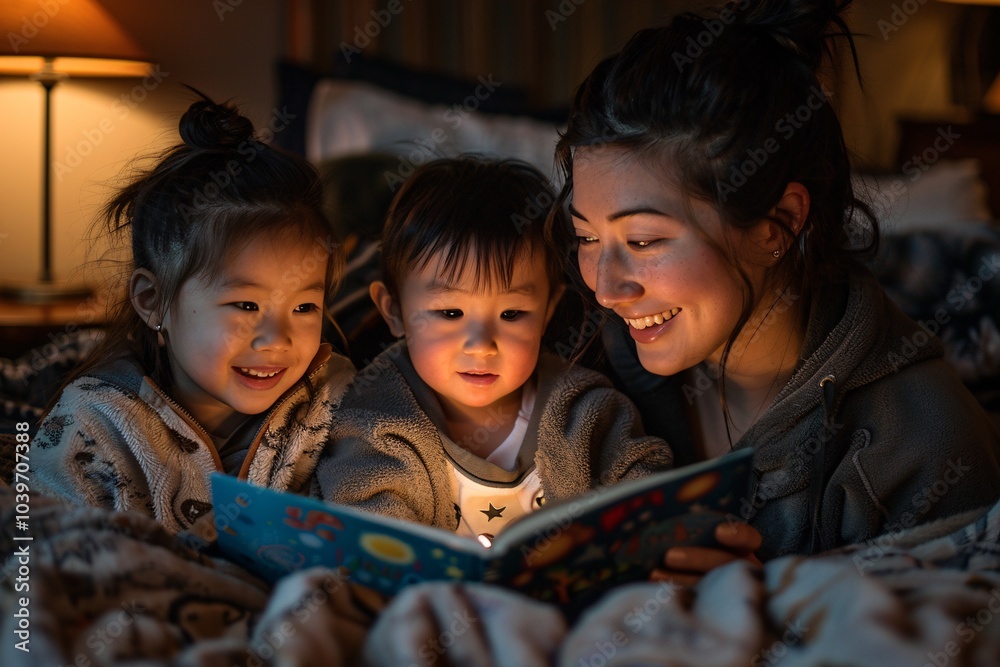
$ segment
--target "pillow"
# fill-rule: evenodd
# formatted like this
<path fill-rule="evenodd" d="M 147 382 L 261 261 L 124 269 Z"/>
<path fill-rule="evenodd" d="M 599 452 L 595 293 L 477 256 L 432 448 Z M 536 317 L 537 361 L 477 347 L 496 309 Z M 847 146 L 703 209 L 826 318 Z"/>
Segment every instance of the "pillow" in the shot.
<path fill-rule="evenodd" d="M 331 74 L 333 78 L 366 82 L 395 93 L 429 103 L 449 105 L 461 103 L 475 86 L 477 82 L 443 73 L 416 69 L 381 58 L 374 58 L 361 54 L 353 54 L 349 57 L 341 50 L 336 56 Z M 494 89 L 486 99 L 481 100 L 479 110 L 483 112 L 515 115 L 526 114 L 534 116 L 529 110 L 527 91 L 508 82 Z M 558 120 L 545 117 L 544 120 Z"/>
<path fill-rule="evenodd" d="M 470 88 L 463 102 L 449 105 L 427 103 L 387 91 L 371 84 L 346 80 L 325 79 L 317 83 L 312 92 L 307 121 L 306 155 L 314 164 L 345 155 L 375 152 L 389 153 L 397 159 L 397 167 L 385 173 L 386 181 L 395 189 L 415 167 L 435 158 L 470 152 L 521 159 L 535 166 L 546 175 L 553 175 L 553 157 L 558 135 L 558 125 L 523 116 L 512 116 L 480 113 L 479 106 L 482 98 L 488 98 L 496 83 L 482 76 L 480 81 Z"/>
<path fill-rule="evenodd" d="M 941 160 L 925 171 L 889 175 L 856 173 L 851 177 L 857 197 L 870 203 L 879 219 L 883 230 L 889 234 L 932 229 L 954 229 L 957 224 L 969 222 L 982 223 L 991 221 L 991 214 L 988 207 L 986 186 L 982 178 L 978 159 Z"/>

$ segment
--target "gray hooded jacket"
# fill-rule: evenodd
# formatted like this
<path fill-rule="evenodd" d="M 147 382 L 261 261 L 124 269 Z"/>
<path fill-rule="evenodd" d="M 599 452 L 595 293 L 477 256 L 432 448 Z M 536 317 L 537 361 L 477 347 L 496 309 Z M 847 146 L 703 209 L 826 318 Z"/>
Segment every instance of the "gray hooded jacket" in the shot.
<path fill-rule="evenodd" d="M 741 514 L 763 534 L 764 546 L 758 553 L 764 559 L 792 553 L 810 553 L 898 532 L 919 523 L 991 504 L 1000 496 L 1000 440 L 996 428 L 942 356 L 941 341 L 899 311 L 868 271 L 858 268 L 844 280 L 820 289 L 812 300 L 803 350 L 792 378 L 757 421 L 732 448 L 753 448 L 756 483 L 752 497 L 745 502 Z M 612 373 L 640 408 L 647 431 L 666 439 L 675 452 L 676 466 L 691 463 L 696 456 L 683 394 L 686 373 L 663 379 L 640 368 L 632 341 L 620 327 L 607 326 L 603 335 Z"/>

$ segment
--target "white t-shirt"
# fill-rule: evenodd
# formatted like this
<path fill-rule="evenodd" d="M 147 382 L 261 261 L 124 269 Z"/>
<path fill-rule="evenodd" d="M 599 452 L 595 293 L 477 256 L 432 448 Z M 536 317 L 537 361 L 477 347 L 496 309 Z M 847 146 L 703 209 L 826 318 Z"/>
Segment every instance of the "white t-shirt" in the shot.
<path fill-rule="evenodd" d="M 543 490 L 533 461 L 521 462 L 525 474 L 517 476 L 512 480 L 509 475 L 493 477 L 489 473 L 491 466 L 481 465 L 474 471 L 465 467 L 450 456 L 446 458 L 452 474 L 452 495 L 459 521 L 456 534 L 476 538 L 483 535 L 489 542 L 511 521 L 533 511 L 544 504 Z M 484 460 L 508 472 L 515 472 L 518 467 L 518 458 L 534 407 L 536 395 L 534 383 L 529 383 L 522 389 L 522 403 L 510 435 Z"/>

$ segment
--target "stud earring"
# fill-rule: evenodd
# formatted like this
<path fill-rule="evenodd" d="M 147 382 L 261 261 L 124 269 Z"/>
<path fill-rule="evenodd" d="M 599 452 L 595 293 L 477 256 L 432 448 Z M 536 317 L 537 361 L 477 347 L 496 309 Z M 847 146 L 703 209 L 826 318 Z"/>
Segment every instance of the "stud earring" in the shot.
<path fill-rule="evenodd" d="M 777 249 L 773 251 L 772 255 L 776 258 L 780 257 L 781 252 L 780 249 Z"/>
<path fill-rule="evenodd" d="M 158 333 L 160 332 L 162 328 L 162 324 L 157 324 L 154 330 Z"/>
<path fill-rule="evenodd" d="M 158 347 L 165 347 L 165 340 L 164 336 L 162 332 L 162 322 L 154 328 L 156 335 L 157 343 Z"/>

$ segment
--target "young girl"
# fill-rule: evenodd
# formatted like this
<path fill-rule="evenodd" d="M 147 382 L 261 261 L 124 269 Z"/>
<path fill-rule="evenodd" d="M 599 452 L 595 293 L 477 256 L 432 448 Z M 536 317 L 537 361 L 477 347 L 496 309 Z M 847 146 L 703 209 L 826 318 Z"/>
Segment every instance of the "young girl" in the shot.
<path fill-rule="evenodd" d="M 557 154 L 567 179 L 561 197 L 570 206 L 572 225 L 553 215 L 548 230 L 572 260 L 572 268 L 613 318 L 603 335 L 611 373 L 639 406 L 647 429 L 670 442 L 679 465 L 748 446 L 755 448 L 756 490 L 743 513 L 764 537 L 760 556 L 815 552 L 991 503 L 1000 492 L 997 432 L 942 357 L 941 345 L 927 336 L 890 302 L 870 273 L 858 263 L 852 237 L 877 242 L 877 222 L 852 191 L 849 158 L 839 123 L 817 74 L 831 35 L 850 46 L 850 37 L 839 13 L 849 2 L 829 0 L 764 0 L 732 3 L 713 15 L 680 14 L 668 27 L 639 31 L 621 51 L 599 64 L 578 89 Z M 718 553 L 678 548 L 667 554 L 667 566 L 698 572 L 725 561 Z M 709 20 L 725 27 L 697 58 L 686 56 L 685 45 L 698 40 Z"/>
<path fill-rule="evenodd" d="M 332 412 L 354 370 L 350 363 L 321 343 L 325 297 L 331 293 L 339 272 L 333 234 L 322 209 L 322 192 L 317 175 L 307 163 L 278 152 L 254 139 L 252 124 L 235 109 L 206 100 L 194 102 L 180 120 L 181 143 L 165 153 L 157 165 L 124 188 L 105 207 L 108 232 L 131 241 L 131 260 L 124 296 L 109 321 L 106 340 L 63 389 L 32 442 L 33 489 L 80 503 L 152 515 L 172 532 L 182 531 L 212 507 L 208 474 L 220 471 L 280 490 L 307 491 L 318 455 L 326 442 Z"/>
<path fill-rule="evenodd" d="M 546 179 L 533 168 L 520 162 L 463 157 L 432 162 L 418 169 L 394 197 L 383 234 L 382 280 L 372 283 L 370 294 L 393 335 L 404 339 L 383 352 L 357 376 L 334 417 L 330 445 L 317 471 L 324 498 L 455 531 L 488 543 L 504 525 L 547 501 L 571 497 L 595 487 L 669 468 L 672 456 L 665 442 L 643 435 L 634 406 L 601 375 L 540 352 L 542 337 L 564 289 L 558 258 L 543 241 L 544 217 L 553 197 Z"/>

